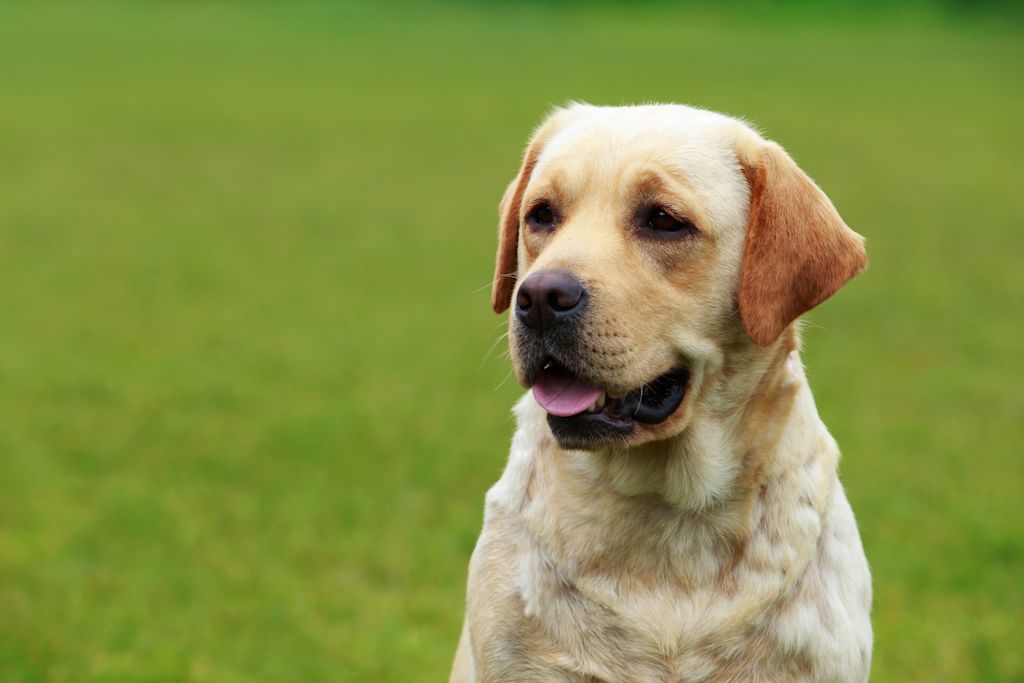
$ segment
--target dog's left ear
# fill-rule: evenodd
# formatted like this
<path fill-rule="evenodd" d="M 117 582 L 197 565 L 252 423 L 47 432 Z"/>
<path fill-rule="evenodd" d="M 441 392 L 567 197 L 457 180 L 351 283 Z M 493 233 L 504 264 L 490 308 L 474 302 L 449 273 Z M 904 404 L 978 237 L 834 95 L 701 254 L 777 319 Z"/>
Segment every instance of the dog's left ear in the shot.
<path fill-rule="evenodd" d="M 748 228 L 744 248 L 739 296 L 740 317 L 749 337 L 760 346 L 767 346 L 774 342 L 786 327 L 802 314 L 820 304 L 866 267 L 867 261 L 863 237 L 847 227 L 828 198 L 779 145 L 757 138 L 740 144 L 738 153 L 751 193 Z"/>
<path fill-rule="evenodd" d="M 518 242 L 520 215 L 523 196 L 543 148 L 556 132 L 562 128 L 569 119 L 588 105 L 574 104 L 567 108 L 556 108 L 535 131 L 527 147 L 520 170 L 507 188 L 499 206 L 499 233 L 497 254 L 492 291 L 492 309 L 500 314 L 509 308 L 518 273 Z"/>

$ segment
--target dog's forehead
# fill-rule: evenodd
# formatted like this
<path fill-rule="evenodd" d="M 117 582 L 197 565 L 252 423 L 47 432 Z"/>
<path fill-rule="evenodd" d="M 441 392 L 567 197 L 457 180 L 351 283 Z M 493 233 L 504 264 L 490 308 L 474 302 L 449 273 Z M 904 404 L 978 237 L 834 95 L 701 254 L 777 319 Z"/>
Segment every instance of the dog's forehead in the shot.
<path fill-rule="evenodd" d="M 686 176 L 705 176 L 709 173 L 738 170 L 735 154 L 735 138 L 738 122 L 723 115 L 680 105 L 652 105 L 625 107 L 599 107 L 580 105 L 573 109 L 571 121 L 551 139 L 540 155 L 535 172 L 538 176 L 554 169 L 563 174 L 574 175 L 585 169 L 591 173 L 597 169 L 606 170 L 616 177 L 620 177 L 623 171 L 640 166 Z"/>

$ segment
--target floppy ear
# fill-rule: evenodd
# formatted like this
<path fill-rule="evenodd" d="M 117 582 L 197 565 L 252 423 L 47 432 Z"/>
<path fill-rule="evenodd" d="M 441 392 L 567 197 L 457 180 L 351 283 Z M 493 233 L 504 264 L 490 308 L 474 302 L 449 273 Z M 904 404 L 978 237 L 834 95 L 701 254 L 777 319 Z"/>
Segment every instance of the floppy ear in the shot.
<path fill-rule="evenodd" d="M 500 314 L 509 308 L 518 272 L 518 250 L 519 218 L 523 196 L 543 147 L 563 124 L 569 113 L 578 109 L 580 105 L 576 105 L 571 109 L 556 109 L 536 130 L 526 150 L 521 168 L 506 190 L 499 206 L 499 230 L 497 256 L 492 289 L 492 307 L 495 312 Z"/>
<path fill-rule="evenodd" d="M 749 337 L 760 346 L 767 346 L 774 342 L 786 327 L 800 315 L 820 304 L 867 266 L 863 237 L 847 227 L 829 199 L 780 146 L 772 142 L 759 140 L 740 152 L 740 159 L 751 193 L 748 229 L 744 248 L 739 296 L 740 317 Z"/>
<path fill-rule="evenodd" d="M 503 313 L 510 305 L 518 270 L 518 248 L 519 216 L 523 194 L 536 164 L 538 153 L 535 149 L 535 145 L 531 143 L 526 152 L 520 171 L 507 188 L 499 206 L 499 228 L 497 253 L 493 284 L 491 305 L 495 313 Z"/>

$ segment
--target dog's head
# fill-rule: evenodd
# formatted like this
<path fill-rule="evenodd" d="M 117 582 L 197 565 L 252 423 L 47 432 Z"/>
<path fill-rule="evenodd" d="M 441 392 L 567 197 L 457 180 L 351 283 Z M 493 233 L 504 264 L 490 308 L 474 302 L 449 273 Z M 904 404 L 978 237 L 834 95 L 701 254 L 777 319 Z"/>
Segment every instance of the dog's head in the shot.
<path fill-rule="evenodd" d="M 629 446 L 673 436 L 685 430 L 701 392 L 701 378 L 736 354 L 771 348 L 798 316 L 825 300 L 867 265 L 862 238 L 845 225 L 828 199 L 781 148 L 732 118 L 679 105 L 608 107 L 575 105 L 555 111 L 537 130 L 526 151 L 522 167 L 501 201 L 499 243 L 492 301 L 496 313 L 510 308 L 510 347 L 518 379 L 547 411 L 552 432 L 563 447 L 588 449 L 613 444 Z"/>

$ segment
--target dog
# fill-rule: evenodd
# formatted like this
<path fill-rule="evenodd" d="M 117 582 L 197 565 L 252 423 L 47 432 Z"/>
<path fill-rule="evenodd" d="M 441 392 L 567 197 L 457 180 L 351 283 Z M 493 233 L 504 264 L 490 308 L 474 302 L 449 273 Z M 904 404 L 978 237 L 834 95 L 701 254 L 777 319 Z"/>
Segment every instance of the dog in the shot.
<path fill-rule="evenodd" d="M 827 299 L 867 266 L 864 239 L 845 224 L 828 198 L 781 147 L 736 118 L 682 105 L 602 107 L 576 103 L 553 111 L 535 132 L 500 205 L 499 246 L 491 300 L 497 314 L 509 310 L 509 353 L 519 382 L 530 390 L 515 406 L 517 425 L 506 470 L 486 496 L 484 525 L 470 562 L 465 619 L 450 681 L 660 681 L 717 682 L 866 681 L 872 648 L 870 573 L 853 514 L 837 476 L 838 447 L 819 417 L 799 356 L 799 316 Z"/>

